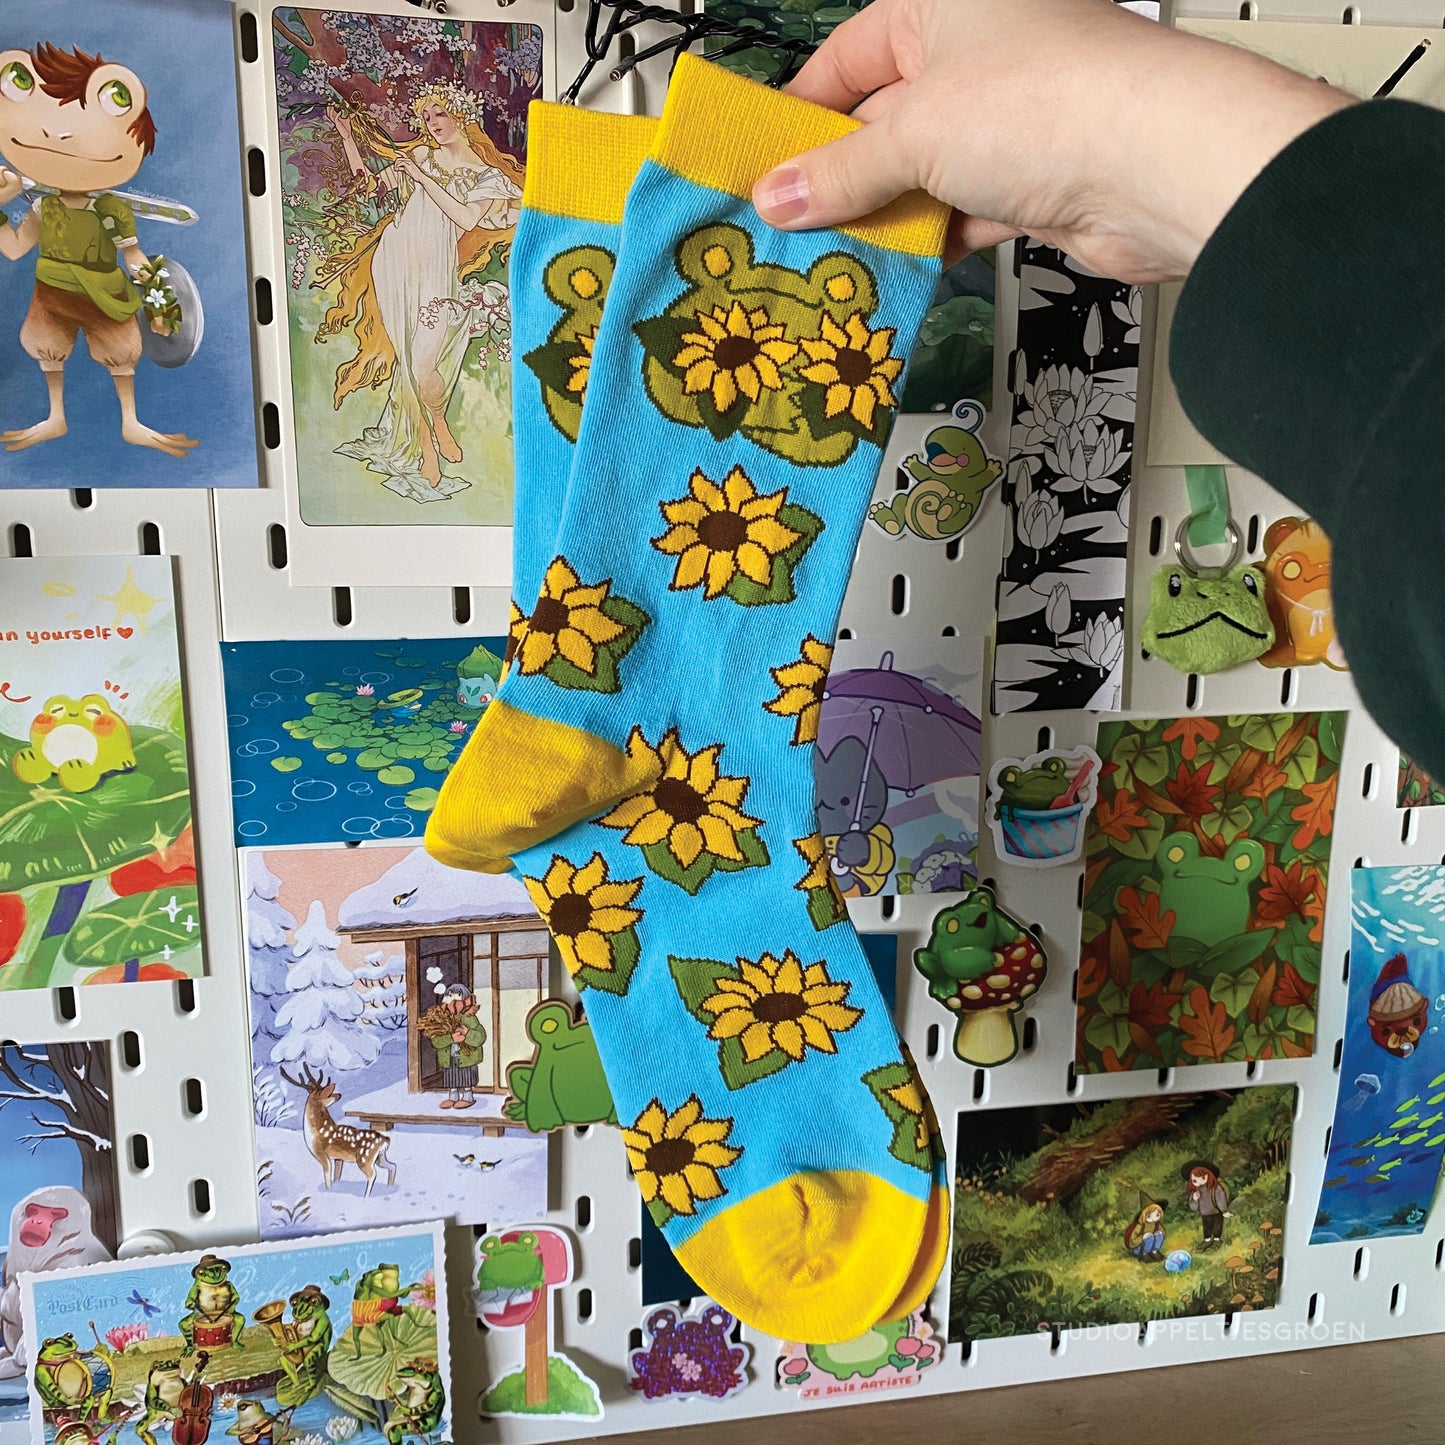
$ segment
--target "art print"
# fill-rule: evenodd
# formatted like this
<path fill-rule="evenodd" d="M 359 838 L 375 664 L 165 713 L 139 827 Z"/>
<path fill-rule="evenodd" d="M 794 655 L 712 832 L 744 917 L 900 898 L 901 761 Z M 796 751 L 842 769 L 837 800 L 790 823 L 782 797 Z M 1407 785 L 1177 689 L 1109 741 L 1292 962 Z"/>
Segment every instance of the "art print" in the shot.
<path fill-rule="evenodd" d="M 257 485 L 255 413 L 232 9 L 213 0 L 8 0 L 0 17 L 0 399 L 0 487 L 235 487 Z"/>
<path fill-rule="evenodd" d="M 814 765 L 819 825 L 834 882 L 845 897 L 958 890 L 976 874 L 981 743 L 982 639 L 941 639 L 920 649 L 886 649 L 875 643 L 841 641 L 831 650 L 808 641 L 801 661 L 779 670 L 780 698 L 773 710 L 796 712 L 801 727 L 811 714 L 817 743 Z"/>
<path fill-rule="evenodd" d="M 1311 1243 L 1422 1233 L 1434 1199 L 1445 1151 L 1445 1035 L 1439 1027 L 1445 1007 L 1445 960 L 1440 929 L 1445 922 L 1445 867 L 1418 865 L 1393 868 L 1355 868 L 1351 874 L 1353 932 L 1349 958 L 1348 1001 L 1336 1104 L 1324 1177 Z"/>
<path fill-rule="evenodd" d="M 446 775 L 500 684 L 504 638 L 379 642 L 342 641 L 226 643 L 222 649 L 231 758 L 234 826 L 238 846 L 420 838 Z"/>
<path fill-rule="evenodd" d="M 1396 796 L 1398 808 L 1445 806 L 1445 787 L 1435 781 L 1427 772 L 1402 752 L 1399 756 L 1397 777 Z"/>
<path fill-rule="evenodd" d="M 1087 833 L 1076 1045 L 1076 1067 L 1090 1073 L 1313 1055 L 1332 832 L 1345 718 L 1336 712 L 1218 718 L 1192 717 L 1101 724 L 1096 747 L 1104 765 Z"/>
<path fill-rule="evenodd" d="M 1295 1092 L 1292 1084 L 1196 1094 L 1166 1094 L 1104 1102 L 974 1111 L 960 1117 L 955 1165 L 954 1224 L 948 1339 L 970 1341 L 1156 1320 L 1268 1310 L 1278 1303 Z"/>
<path fill-rule="evenodd" d="M 171 565 L 165 556 L 0 559 L 0 869 L 0 991 L 189 978 L 203 973 L 187 744 Z"/>
<path fill-rule="evenodd" d="M 308 524 L 509 525 L 512 506 L 509 285 L 507 264 L 524 182 L 526 106 L 542 94 L 544 35 L 541 26 L 413 16 L 378 16 L 284 6 L 272 15 L 287 282 L 285 295 L 297 446 L 297 482 L 301 516 Z"/>
<path fill-rule="evenodd" d="M 1015 251 L 1021 291 L 1017 346 L 1010 365 L 1014 402 L 1006 496 L 1005 553 L 997 590 L 998 615 L 992 700 L 994 713 L 1058 709 L 1116 710 L 1122 703 L 1123 623 L 1141 304 L 1140 289 L 1095 276 L 1052 247 L 1021 242 Z"/>
<path fill-rule="evenodd" d="M 0 1043 L 0 1222 L 6 1230 L 0 1255 L 0 1423 L 26 1418 L 29 1348 L 23 1335 L 19 1275 L 88 1264 L 112 1258 L 119 1240 L 116 1169 L 108 1049 L 102 1042 L 38 1044 Z M 149 1333 L 142 1319 L 120 1327 L 123 1333 L 113 1346 Z"/>
<path fill-rule="evenodd" d="M 533 1026 L 546 978 L 549 939 L 525 889 L 513 876 L 462 872 L 437 863 L 420 848 L 342 848 L 247 849 L 243 854 L 258 1196 L 263 1238 L 442 1218 L 466 1225 L 546 1211 L 547 1141 L 506 1111 L 514 1073 L 534 1052 Z M 545 1052 L 560 1090 L 575 1064 L 569 1054 Z"/>
<path fill-rule="evenodd" d="M 450 1438 L 448 1336 L 442 1227 L 433 1225 L 409 1230 L 378 1230 L 284 1243 L 242 1245 L 103 1264 L 27 1277 L 21 1291 L 27 1337 L 37 1342 L 30 1368 L 31 1438 L 35 1445 L 155 1445 L 157 1431 L 168 1431 L 174 1445 L 235 1437 L 242 1445 L 313 1441 L 434 1445 Z M 127 1335 L 126 1327 L 142 1320 L 148 1329 Z"/>

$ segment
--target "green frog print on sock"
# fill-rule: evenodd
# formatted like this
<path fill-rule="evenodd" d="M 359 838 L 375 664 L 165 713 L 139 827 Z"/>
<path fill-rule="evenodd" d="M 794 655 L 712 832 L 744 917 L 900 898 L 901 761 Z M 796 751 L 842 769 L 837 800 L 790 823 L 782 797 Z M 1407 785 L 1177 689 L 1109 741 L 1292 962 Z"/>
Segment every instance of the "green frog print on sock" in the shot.
<path fill-rule="evenodd" d="M 873 272 L 857 258 L 837 251 L 822 256 L 805 272 L 756 260 L 752 238 L 739 226 L 718 222 L 687 234 L 677 247 L 673 263 L 687 287 L 662 313 L 633 326 L 644 350 L 643 377 L 649 397 L 665 416 L 689 426 L 704 427 L 719 441 L 739 433 L 762 448 L 798 465 L 836 466 L 850 457 L 861 440 L 883 447 L 899 403 L 893 388 L 903 372 L 903 359 L 895 353 L 894 330 L 871 323 L 880 300 Z"/>
<path fill-rule="evenodd" d="M 540 381 L 542 401 L 553 424 L 570 442 L 577 440 L 597 330 L 615 265 L 615 256 L 603 248 L 589 245 L 571 248 L 550 260 L 543 274 L 543 289 L 563 313 L 542 345 L 524 354 L 522 360 Z"/>
<path fill-rule="evenodd" d="M 1196 835 L 1181 831 L 1164 838 L 1155 857 L 1161 872 L 1159 896 L 1161 913 L 1175 913 L 1174 935 L 1193 939 L 1212 947 L 1247 931 L 1251 915 L 1250 885 L 1262 873 L 1266 861 L 1263 845 L 1251 839 L 1238 839 L 1227 847 L 1222 859 L 1203 855 Z"/>

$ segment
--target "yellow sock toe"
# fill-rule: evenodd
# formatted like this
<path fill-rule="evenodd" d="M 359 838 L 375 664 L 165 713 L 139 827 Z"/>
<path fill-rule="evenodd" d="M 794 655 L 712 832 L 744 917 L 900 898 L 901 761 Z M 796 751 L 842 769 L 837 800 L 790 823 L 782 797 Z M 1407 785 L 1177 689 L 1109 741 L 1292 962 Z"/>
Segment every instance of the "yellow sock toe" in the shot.
<path fill-rule="evenodd" d="M 660 775 L 654 754 L 631 755 L 584 729 L 527 713 L 499 699 L 490 704 L 460 760 L 444 784 L 427 829 L 426 848 L 442 863 L 488 872 L 506 871 L 508 858 L 601 811 L 627 795 L 648 788 Z"/>
<path fill-rule="evenodd" d="M 946 1261 L 950 1238 L 951 1220 L 950 1197 L 948 1189 L 940 1185 L 932 1190 L 928 1203 L 923 1235 L 910 1273 L 898 1296 L 880 1322 L 889 1323 L 905 1318 L 926 1305 Z"/>
<path fill-rule="evenodd" d="M 825 1345 L 853 1339 L 875 1324 L 898 1298 L 916 1258 L 928 1207 L 925 1202 L 864 1171 L 845 1170 L 793 1175 L 730 1206 L 675 1249 L 676 1258 L 712 1299 L 757 1329 L 786 1340 Z"/>

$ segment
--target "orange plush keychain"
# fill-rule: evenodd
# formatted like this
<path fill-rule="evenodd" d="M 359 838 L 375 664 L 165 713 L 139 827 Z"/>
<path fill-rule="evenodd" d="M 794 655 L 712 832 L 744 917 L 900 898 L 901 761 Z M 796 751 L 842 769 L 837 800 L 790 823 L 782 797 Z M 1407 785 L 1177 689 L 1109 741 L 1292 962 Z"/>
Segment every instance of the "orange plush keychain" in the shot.
<path fill-rule="evenodd" d="M 1275 644 L 1258 659 L 1265 666 L 1283 668 L 1323 663 L 1336 670 L 1346 670 L 1347 664 L 1335 629 L 1330 588 L 1331 554 L 1330 541 L 1317 521 L 1291 516 L 1276 521 L 1265 533 L 1265 602 L 1275 629 Z"/>

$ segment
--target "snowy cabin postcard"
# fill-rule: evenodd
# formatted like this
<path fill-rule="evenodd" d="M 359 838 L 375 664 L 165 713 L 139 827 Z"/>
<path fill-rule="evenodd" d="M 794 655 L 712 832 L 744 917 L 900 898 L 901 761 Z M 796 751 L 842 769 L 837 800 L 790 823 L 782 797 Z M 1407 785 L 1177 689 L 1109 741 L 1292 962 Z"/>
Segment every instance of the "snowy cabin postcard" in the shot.
<path fill-rule="evenodd" d="M 547 1142 L 503 1114 L 509 1064 L 532 1058 L 527 1016 L 542 999 L 547 980 L 548 936 L 524 888 L 514 877 L 473 874 L 444 867 L 419 848 L 322 846 L 244 851 L 257 1173 L 262 1236 L 279 1239 L 326 1230 L 405 1223 L 440 1217 L 461 1224 L 540 1216 L 547 1207 Z"/>

